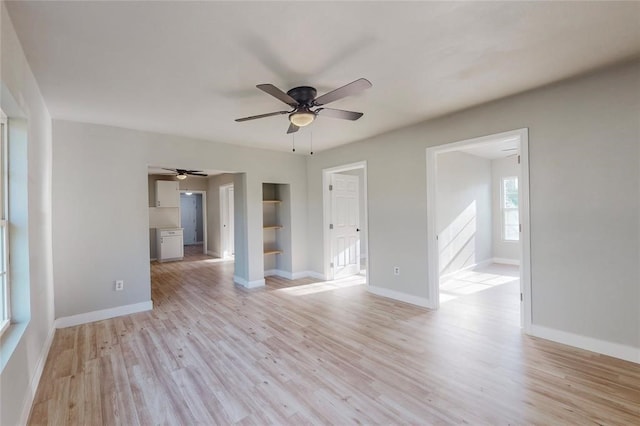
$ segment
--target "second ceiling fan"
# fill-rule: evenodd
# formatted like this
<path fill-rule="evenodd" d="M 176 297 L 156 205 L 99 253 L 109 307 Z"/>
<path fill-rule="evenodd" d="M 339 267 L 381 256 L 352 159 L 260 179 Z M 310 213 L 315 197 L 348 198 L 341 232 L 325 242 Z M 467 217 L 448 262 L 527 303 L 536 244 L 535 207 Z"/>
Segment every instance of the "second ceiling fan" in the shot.
<path fill-rule="evenodd" d="M 260 84 L 255 87 L 278 99 L 293 108 L 291 111 L 280 111 L 252 116 L 236 119 L 235 122 L 241 122 L 278 115 L 289 114 L 289 119 L 290 123 L 287 133 L 293 133 L 298 131 L 300 127 L 306 126 L 312 123 L 318 115 L 354 121 L 360 118 L 364 113 L 328 108 L 323 108 L 322 106 L 345 97 L 357 94 L 373 86 L 367 79 L 361 78 L 346 85 L 318 97 L 316 89 L 308 86 L 302 86 L 291 89 L 285 93 L 274 85 L 270 84 Z"/>

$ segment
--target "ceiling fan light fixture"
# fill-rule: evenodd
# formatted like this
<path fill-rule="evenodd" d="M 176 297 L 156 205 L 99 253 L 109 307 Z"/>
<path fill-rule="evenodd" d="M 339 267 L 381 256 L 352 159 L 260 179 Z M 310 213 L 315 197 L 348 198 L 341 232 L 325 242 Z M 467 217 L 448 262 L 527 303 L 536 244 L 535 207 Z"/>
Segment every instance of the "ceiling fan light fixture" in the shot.
<path fill-rule="evenodd" d="M 179 174 L 176 176 L 178 180 L 183 180 L 187 178 L 187 175 L 185 174 Z"/>
<path fill-rule="evenodd" d="M 293 113 L 288 117 L 291 123 L 298 127 L 304 127 L 312 123 L 316 117 L 315 113 L 307 109 L 302 109 L 304 110 L 297 111 Z"/>

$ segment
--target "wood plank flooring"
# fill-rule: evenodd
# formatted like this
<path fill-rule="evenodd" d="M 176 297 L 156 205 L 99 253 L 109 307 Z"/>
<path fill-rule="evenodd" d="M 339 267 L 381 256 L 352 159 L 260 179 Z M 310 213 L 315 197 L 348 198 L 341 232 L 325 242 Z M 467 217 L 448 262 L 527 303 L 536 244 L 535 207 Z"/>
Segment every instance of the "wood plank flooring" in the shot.
<path fill-rule="evenodd" d="M 312 424 L 468 424 L 477 425 L 640 424 L 640 365 L 521 335 L 518 327 L 517 286 L 498 286 L 450 301 L 436 312 L 368 294 L 364 286 L 327 286 L 308 279 L 292 281 L 268 277 L 266 289 L 246 290 L 232 284 L 233 263 L 215 261 L 203 255 L 191 254 L 182 262 L 152 265 L 152 296 L 155 310 L 57 331 L 37 393 L 29 424 L 81 425 Z"/>

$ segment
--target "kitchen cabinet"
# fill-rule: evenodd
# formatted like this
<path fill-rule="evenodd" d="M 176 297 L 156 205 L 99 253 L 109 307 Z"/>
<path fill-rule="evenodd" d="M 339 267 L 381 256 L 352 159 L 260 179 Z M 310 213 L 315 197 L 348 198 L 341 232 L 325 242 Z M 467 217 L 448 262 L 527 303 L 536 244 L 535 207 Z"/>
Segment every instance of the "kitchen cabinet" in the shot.
<path fill-rule="evenodd" d="M 165 229 L 157 229 L 157 258 L 160 262 L 172 260 L 180 260 L 184 258 L 183 235 L 183 228 L 167 228 Z"/>
<path fill-rule="evenodd" d="M 179 207 L 180 199 L 179 185 L 177 181 L 171 181 L 157 180 L 156 183 L 156 207 L 171 207 L 175 208 Z"/>

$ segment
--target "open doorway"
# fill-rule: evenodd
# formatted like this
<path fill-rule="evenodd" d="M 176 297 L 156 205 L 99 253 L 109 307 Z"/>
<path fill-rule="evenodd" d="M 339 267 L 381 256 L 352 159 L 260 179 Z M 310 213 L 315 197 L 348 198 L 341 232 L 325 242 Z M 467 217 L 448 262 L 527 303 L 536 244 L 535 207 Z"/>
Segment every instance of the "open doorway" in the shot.
<path fill-rule="evenodd" d="M 326 280 L 336 280 L 359 275 L 363 277 L 363 283 L 368 283 L 367 273 L 368 269 L 368 239 L 366 185 L 367 187 L 366 161 L 323 170 L 324 239 L 324 276 Z"/>
<path fill-rule="evenodd" d="M 523 129 L 434 147 L 427 149 L 427 177 L 429 272 L 429 295 L 430 307 L 437 308 L 443 303 L 462 298 L 477 304 L 503 297 L 519 314 L 514 315 L 514 322 L 528 330 L 531 322 L 529 265 L 528 180 L 528 147 L 527 130 Z M 481 293 L 486 297 L 472 296 Z"/>
<path fill-rule="evenodd" d="M 206 241 L 207 241 L 206 228 L 207 223 L 206 216 L 206 191 L 180 190 L 180 223 L 183 230 L 183 244 L 185 253 L 202 254 L 206 254 L 207 250 Z"/>

